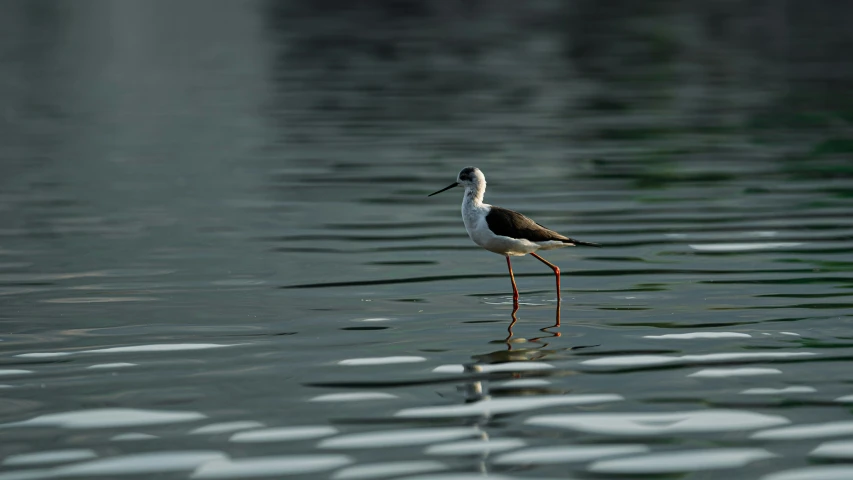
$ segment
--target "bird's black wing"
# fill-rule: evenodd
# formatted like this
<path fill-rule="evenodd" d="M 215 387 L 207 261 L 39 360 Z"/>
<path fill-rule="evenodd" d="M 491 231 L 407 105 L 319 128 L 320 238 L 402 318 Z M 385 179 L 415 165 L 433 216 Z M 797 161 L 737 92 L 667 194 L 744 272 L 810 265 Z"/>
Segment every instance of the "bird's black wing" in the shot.
<path fill-rule="evenodd" d="M 568 238 L 543 226 L 538 224 L 529 218 L 517 212 L 500 207 L 492 206 L 490 211 L 486 216 L 486 220 L 489 228 L 494 234 L 519 239 L 525 239 L 536 242 L 553 240 L 558 241 L 568 240 Z"/>
<path fill-rule="evenodd" d="M 524 239 L 535 242 L 554 241 L 560 241 L 568 244 L 600 247 L 600 245 L 593 243 L 580 241 L 572 239 L 547 228 L 537 223 L 531 219 L 517 212 L 507 209 L 495 206 L 491 206 L 490 212 L 486 216 L 486 220 L 489 228 L 494 234 L 519 239 Z"/>

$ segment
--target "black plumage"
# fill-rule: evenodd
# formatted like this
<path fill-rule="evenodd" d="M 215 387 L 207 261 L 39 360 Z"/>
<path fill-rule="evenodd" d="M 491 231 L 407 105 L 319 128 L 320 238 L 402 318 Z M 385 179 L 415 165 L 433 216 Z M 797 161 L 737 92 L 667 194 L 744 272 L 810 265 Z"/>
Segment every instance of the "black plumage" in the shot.
<path fill-rule="evenodd" d="M 467 181 L 471 180 L 473 173 L 476 169 L 473 167 L 466 167 L 461 171 L 459 175 L 459 179 L 463 181 Z"/>
<path fill-rule="evenodd" d="M 491 206 L 490 212 L 485 216 L 489 229 L 496 235 L 504 236 L 517 239 L 525 239 L 534 242 L 557 241 L 572 245 L 601 247 L 598 244 L 576 240 L 562 235 L 539 224 L 527 217 L 515 211 L 495 206 Z"/>

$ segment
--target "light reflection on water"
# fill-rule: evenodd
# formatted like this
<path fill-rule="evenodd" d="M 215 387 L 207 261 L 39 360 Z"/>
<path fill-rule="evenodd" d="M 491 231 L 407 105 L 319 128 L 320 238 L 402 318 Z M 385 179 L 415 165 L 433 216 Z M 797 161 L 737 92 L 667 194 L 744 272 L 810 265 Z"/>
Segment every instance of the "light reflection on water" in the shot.
<path fill-rule="evenodd" d="M 850 314 L 853 279 L 849 110 L 811 107 L 808 96 L 835 92 L 809 61 L 798 74 L 797 48 L 829 56 L 820 36 L 799 36 L 784 62 L 754 45 L 728 48 L 715 41 L 681 37 L 668 27 L 717 17 L 703 9 L 598 11 L 592 1 L 566 7 L 547 2 L 460 12 L 446 6 L 424 14 L 418 2 L 364 2 L 358 11 L 307 2 L 12 2 L 0 20 L 15 32 L 1 48 L 3 127 L 0 133 L 0 480 L 145 475 L 173 478 L 547 478 L 658 475 L 784 479 L 853 477 L 848 465 L 808 465 L 812 462 L 850 461 Z M 488 202 L 522 211 L 556 230 L 605 245 L 601 250 L 565 249 L 546 256 L 563 269 L 563 304 L 557 309 L 551 272 L 526 258 L 514 261 L 522 305 L 513 313 L 504 262 L 468 241 L 459 217 L 459 197 L 425 198 L 471 163 L 489 177 Z M 743 21 L 775 21 L 776 10 L 734 15 Z M 850 29 L 822 26 L 833 40 Z M 781 20 L 796 27 L 805 14 Z"/>

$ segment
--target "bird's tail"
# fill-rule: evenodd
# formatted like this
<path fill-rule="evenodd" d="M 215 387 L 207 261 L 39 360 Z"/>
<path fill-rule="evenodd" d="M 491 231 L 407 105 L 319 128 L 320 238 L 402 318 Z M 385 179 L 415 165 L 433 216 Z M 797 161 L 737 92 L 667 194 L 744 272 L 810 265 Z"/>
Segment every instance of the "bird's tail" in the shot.
<path fill-rule="evenodd" d="M 563 240 L 564 243 L 568 243 L 573 245 L 576 246 L 589 246 L 593 247 L 602 248 L 602 245 L 595 243 L 591 242 L 587 242 L 569 238 L 565 240 Z"/>

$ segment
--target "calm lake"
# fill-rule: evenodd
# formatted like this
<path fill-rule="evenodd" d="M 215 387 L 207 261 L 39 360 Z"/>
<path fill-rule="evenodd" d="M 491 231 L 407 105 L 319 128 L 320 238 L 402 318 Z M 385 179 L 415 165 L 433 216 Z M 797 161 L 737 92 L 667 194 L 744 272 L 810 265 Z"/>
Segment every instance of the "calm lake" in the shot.
<path fill-rule="evenodd" d="M 803 480 L 853 479 L 853 65 L 844 2 L 817 14 L 797 0 L 781 10 L 749 3 L 600 2 L 230 1 L 14 1 L 4 2 L 0 57 L 0 480 L 56 478 L 607 479 L 641 478 Z M 523 212 L 550 228 L 605 248 L 570 248 L 542 253 L 562 269 L 562 304 L 558 312 L 552 271 L 529 256 L 512 261 L 522 301 L 514 322 L 505 260 L 472 244 L 460 219 L 460 189 L 427 198 L 471 164 L 483 170 L 489 183 L 486 202 Z"/>

